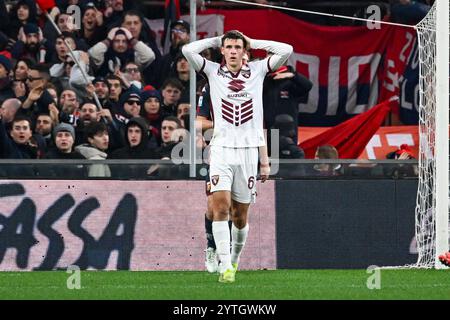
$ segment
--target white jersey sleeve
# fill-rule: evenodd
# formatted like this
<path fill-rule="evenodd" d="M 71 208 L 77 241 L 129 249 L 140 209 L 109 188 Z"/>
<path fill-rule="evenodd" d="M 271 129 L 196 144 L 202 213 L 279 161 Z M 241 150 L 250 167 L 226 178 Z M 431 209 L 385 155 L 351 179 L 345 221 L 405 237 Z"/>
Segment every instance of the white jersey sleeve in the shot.
<path fill-rule="evenodd" d="M 293 48 L 291 45 L 280 42 L 264 40 L 258 40 L 252 39 L 250 44 L 252 49 L 262 49 L 267 51 L 273 53 L 273 54 L 269 59 L 268 63 L 270 72 L 277 69 L 284 64 L 284 63 L 289 57 L 293 53 Z"/>
<path fill-rule="evenodd" d="M 183 46 L 182 51 L 187 60 L 193 67 L 196 71 L 201 72 L 202 69 L 206 60 L 202 57 L 200 53 L 205 50 L 209 48 L 215 48 L 220 47 L 221 43 L 221 37 L 215 37 L 213 38 L 208 38 L 192 42 Z"/>

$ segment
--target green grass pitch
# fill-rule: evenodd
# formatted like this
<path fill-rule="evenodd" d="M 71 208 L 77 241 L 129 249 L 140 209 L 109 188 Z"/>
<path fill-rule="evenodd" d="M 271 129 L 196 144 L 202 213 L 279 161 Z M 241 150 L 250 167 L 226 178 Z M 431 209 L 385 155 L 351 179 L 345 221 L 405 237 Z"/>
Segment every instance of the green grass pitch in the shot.
<path fill-rule="evenodd" d="M 369 274 L 364 270 L 295 270 L 257 271 L 238 271 L 235 284 L 218 284 L 218 275 L 204 272 L 167 272 L 95 271 L 80 271 L 81 289 L 67 289 L 67 280 L 72 275 L 63 271 L 31 272 L 0 272 L 0 299 L 151 299 L 212 300 L 216 299 L 235 300 L 260 299 L 277 300 L 328 299 L 450 299 L 450 272 L 445 270 L 381 270 L 381 288 L 369 290 L 366 285 Z"/>

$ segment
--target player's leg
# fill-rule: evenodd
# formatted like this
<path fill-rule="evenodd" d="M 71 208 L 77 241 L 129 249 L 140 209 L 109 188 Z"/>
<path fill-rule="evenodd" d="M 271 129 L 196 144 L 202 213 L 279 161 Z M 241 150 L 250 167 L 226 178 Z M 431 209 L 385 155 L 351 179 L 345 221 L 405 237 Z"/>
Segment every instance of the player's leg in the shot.
<path fill-rule="evenodd" d="M 218 268 L 218 259 L 216 251 L 216 245 L 214 239 L 212 226 L 213 224 L 212 196 L 210 193 L 207 197 L 207 210 L 205 214 L 205 231 L 207 242 L 207 247 L 205 251 L 205 266 L 208 272 L 213 273 L 217 272 Z"/>
<path fill-rule="evenodd" d="M 220 262 L 219 270 L 221 274 L 219 280 L 223 279 L 223 274 L 228 270 L 232 270 L 230 248 L 230 230 L 228 226 L 229 217 L 231 206 L 231 188 L 233 176 L 233 170 L 228 160 L 234 155 L 227 153 L 233 153 L 233 149 L 214 146 L 210 147 L 210 175 L 212 198 L 213 219 L 212 228 L 216 249 Z M 232 282 L 230 281 L 222 281 L 225 282 Z"/>
<path fill-rule="evenodd" d="M 232 219 L 233 223 L 231 232 L 232 238 L 231 261 L 236 272 L 241 253 L 245 245 L 248 235 L 249 230 L 248 217 L 248 211 L 250 204 L 255 201 L 256 193 L 256 181 L 258 157 L 258 148 L 247 148 L 242 151 L 240 157 L 240 164 L 235 172 L 235 176 L 233 180 L 232 191 L 231 195 L 232 199 L 232 206 L 234 209 Z"/>
<path fill-rule="evenodd" d="M 215 243 L 212 229 L 213 217 L 212 200 L 211 185 L 209 174 L 209 169 L 206 178 L 205 192 L 207 197 L 207 209 L 205 215 L 205 233 L 207 242 L 207 246 L 205 252 L 205 266 L 207 271 L 211 273 L 217 272 L 218 268 L 218 259 L 216 251 L 216 247 Z"/>
<path fill-rule="evenodd" d="M 221 277 L 225 271 L 233 269 L 231 264 L 230 243 L 230 231 L 228 222 L 231 205 L 231 195 L 230 191 L 223 191 L 214 191 L 212 197 L 213 201 L 213 213 L 214 219 L 213 224 L 213 232 L 214 238 L 216 245 L 216 251 L 218 255 L 220 262 L 220 269 Z"/>
<path fill-rule="evenodd" d="M 248 218 L 248 211 L 250 204 L 248 203 L 242 203 L 232 200 L 232 205 L 235 209 L 232 215 L 232 220 L 231 235 L 232 239 L 231 258 L 231 262 L 233 267 L 237 270 L 238 265 L 240 256 L 243 248 L 244 248 L 247 238 L 249 229 Z"/>

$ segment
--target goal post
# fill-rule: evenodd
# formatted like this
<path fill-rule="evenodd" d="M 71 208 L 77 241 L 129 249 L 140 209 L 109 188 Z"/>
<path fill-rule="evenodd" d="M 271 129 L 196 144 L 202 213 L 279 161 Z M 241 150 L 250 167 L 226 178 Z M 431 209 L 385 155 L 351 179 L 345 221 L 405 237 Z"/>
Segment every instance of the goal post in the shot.
<path fill-rule="evenodd" d="M 438 255 L 449 250 L 449 151 L 449 0 L 437 0 L 436 3 L 436 104 L 436 146 L 435 150 L 436 154 L 436 244 L 435 267 L 440 269 L 442 265 L 438 259 Z"/>
<path fill-rule="evenodd" d="M 420 73 L 419 83 L 420 89 L 419 124 L 420 145 L 419 160 L 419 180 L 416 211 L 416 238 L 418 253 L 417 267 L 440 268 L 444 267 L 438 260 L 439 255 L 449 250 L 449 127 L 449 0 L 436 0 L 428 14 L 417 26 L 419 45 Z"/>

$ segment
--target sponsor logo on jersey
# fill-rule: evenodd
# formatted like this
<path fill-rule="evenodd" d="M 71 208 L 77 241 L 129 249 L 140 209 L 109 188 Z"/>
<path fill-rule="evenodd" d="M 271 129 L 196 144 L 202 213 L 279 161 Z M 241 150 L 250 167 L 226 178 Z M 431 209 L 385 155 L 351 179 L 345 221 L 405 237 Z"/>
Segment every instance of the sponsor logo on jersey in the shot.
<path fill-rule="evenodd" d="M 243 80 L 235 79 L 231 81 L 230 80 L 228 88 L 236 93 L 241 91 L 241 90 L 245 89 L 245 85 L 244 87 L 245 82 Z"/>

